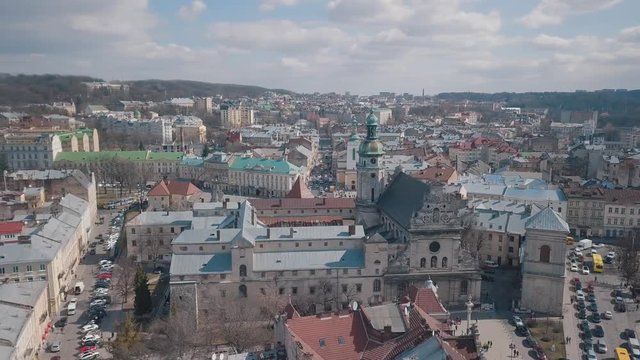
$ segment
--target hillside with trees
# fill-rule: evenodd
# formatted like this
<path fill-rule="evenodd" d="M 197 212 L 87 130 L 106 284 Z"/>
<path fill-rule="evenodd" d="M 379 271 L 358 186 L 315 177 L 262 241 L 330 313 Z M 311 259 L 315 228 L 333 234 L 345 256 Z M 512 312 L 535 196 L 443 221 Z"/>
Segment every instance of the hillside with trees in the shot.
<path fill-rule="evenodd" d="M 600 112 L 600 127 L 610 123 L 616 126 L 633 126 L 640 125 L 640 90 L 600 90 L 591 92 L 584 91 L 562 92 L 492 93 L 473 93 L 469 92 L 453 93 L 442 93 L 435 96 L 437 100 L 454 101 L 501 102 L 510 107 L 535 108 L 548 108 L 552 117 L 559 117 L 560 111 L 564 110 L 583 111 L 588 110 Z"/>
<path fill-rule="evenodd" d="M 289 90 L 275 89 L 269 89 L 256 86 L 212 83 L 182 80 L 147 80 L 114 82 L 130 85 L 130 92 L 113 92 L 106 89 L 89 92 L 82 82 L 101 82 L 105 80 L 86 76 L 58 75 L 53 74 L 37 75 L 21 75 L 0 74 L 0 105 L 17 106 L 22 106 L 30 104 L 49 104 L 55 101 L 68 101 L 73 100 L 78 105 L 89 103 L 107 105 L 119 100 L 161 101 L 176 97 L 207 96 L 221 95 L 226 98 L 249 97 L 257 97 L 267 91 L 273 91 L 279 93 L 291 94 Z"/>

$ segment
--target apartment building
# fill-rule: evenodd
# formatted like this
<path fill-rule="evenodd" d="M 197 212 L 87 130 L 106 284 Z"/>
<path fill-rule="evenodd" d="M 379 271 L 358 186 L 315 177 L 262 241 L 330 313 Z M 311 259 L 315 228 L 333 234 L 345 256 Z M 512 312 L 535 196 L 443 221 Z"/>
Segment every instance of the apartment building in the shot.
<path fill-rule="evenodd" d="M 206 126 L 204 126 L 202 119 L 194 116 L 177 116 L 174 120 L 173 125 L 175 136 L 175 141 L 181 144 L 206 144 Z"/>
<path fill-rule="evenodd" d="M 246 157 L 236 157 L 229 166 L 229 182 L 230 188 L 240 195 L 247 195 L 261 197 L 284 197 L 290 192 L 295 182 L 298 177 L 305 177 L 304 170 L 292 164 L 285 160 L 276 160 L 261 158 Z"/>
<path fill-rule="evenodd" d="M 58 154 L 54 163 L 54 168 L 59 169 L 78 169 L 87 174 L 91 173 L 104 174 L 106 169 L 110 169 L 118 165 L 126 166 L 148 180 L 158 177 L 166 176 L 170 178 L 175 178 L 178 172 L 178 168 L 184 155 L 182 152 L 164 152 L 142 151 L 101 151 L 99 152 L 84 153 L 78 152 L 62 152 Z M 133 164 L 133 168 L 129 167 Z"/>
<path fill-rule="evenodd" d="M 233 129 L 252 125 L 255 123 L 255 119 L 254 110 L 247 108 L 243 106 L 237 106 L 226 104 L 222 104 L 224 105 L 220 105 L 221 125 L 222 129 Z"/>
<path fill-rule="evenodd" d="M 56 156 L 62 151 L 62 144 L 59 136 L 52 134 L 28 133 L 19 133 L 9 133 L 0 138 L 0 150 L 5 157 L 8 167 L 13 170 L 20 170 L 31 169 L 44 170 L 52 167 Z"/>
<path fill-rule="evenodd" d="M 131 256 L 135 256 L 137 262 L 147 262 L 168 263 L 171 259 L 171 243 L 178 235 L 192 226 L 193 215 L 192 211 L 147 211 L 138 215 L 124 225 L 127 242 L 127 248 Z"/>
<path fill-rule="evenodd" d="M 65 301 L 75 279 L 73 275 L 87 245 L 89 231 L 94 219 L 91 214 L 88 202 L 70 194 L 60 200 L 59 204 L 52 209 L 52 216 L 41 228 L 25 230 L 20 234 L 16 233 L 17 227 L 12 230 L 14 236 L 6 236 L 2 241 L 3 256 L 0 260 L 0 284 L 42 281 L 46 283 L 49 313 L 56 313 Z M 16 225 L 4 225 L 7 227 Z"/>
<path fill-rule="evenodd" d="M 53 331 L 51 320 L 54 315 L 48 307 L 47 282 L 43 281 L 35 281 L 31 282 L 10 282 L 0 284 L 0 333 L 0 358 L 10 360 L 36 359 L 45 352 L 44 343 Z"/>
<path fill-rule="evenodd" d="M 600 237 L 605 235 L 604 225 L 606 200 L 605 195 L 605 190 L 598 188 L 584 188 L 574 184 L 564 187 L 563 190 L 567 198 L 567 215 L 566 219 L 570 227 L 571 234 L 582 238 L 587 237 Z"/>
<path fill-rule="evenodd" d="M 626 189 L 610 189 L 604 191 L 604 236 L 608 238 L 617 238 L 633 234 L 634 229 L 640 227 L 640 190 Z"/>
<path fill-rule="evenodd" d="M 211 97 L 198 97 L 194 98 L 194 111 L 205 114 L 211 114 L 213 110 L 213 98 Z"/>

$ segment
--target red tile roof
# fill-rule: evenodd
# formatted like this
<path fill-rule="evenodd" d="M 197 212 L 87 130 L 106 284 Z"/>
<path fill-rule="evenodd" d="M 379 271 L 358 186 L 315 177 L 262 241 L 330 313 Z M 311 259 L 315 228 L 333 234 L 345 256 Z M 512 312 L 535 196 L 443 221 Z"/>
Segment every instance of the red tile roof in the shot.
<path fill-rule="evenodd" d="M 24 226 L 25 225 L 21 222 L 0 222 L 0 235 L 13 234 L 17 234 L 21 233 Z"/>
<path fill-rule="evenodd" d="M 421 180 L 425 180 L 443 182 L 447 183 L 456 170 L 452 167 L 446 166 L 439 166 L 437 167 L 432 167 L 415 172 L 408 173 L 413 177 Z"/>
<path fill-rule="evenodd" d="M 186 181 L 166 180 L 161 180 L 148 192 L 147 196 L 164 196 L 177 195 L 188 196 L 202 191 L 190 182 Z"/>
<path fill-rule="evenodd" d="M 291 190 L 287 195 L 286 198 L 303 199 L 312 199 L 316 197 L 312 193 L 302 181 L 301 177 L 299 176 L 293 186 Z"/>
<path fill-rule="evenodd" d="M 280 199 L 253 199 L 250 201 L 256 210 L 304 209 L 355 209 L 355 198 L 317 198 L 313 199 L 305 198 L 301 199 L 285 198 Z"/>
<path fill-rule="evenodd" d="M 311 350 L 323 359 L 340 360 L 357 360 L 361 359 L 361 354 L 367 345 L 368 340 L 361 315 L 361 312 L 354 312 L 341 315 L 333 314 L 321 317 L 319 316 L 295 317 L 287 321 L 287 326 L 296 339 L 306 344 L 305 349 Z M 340 344 L 340 338 L 343 340 L 344 344 Z"/>
<path fill-rule="evenodd" d="M 428 314 L 440 314 L 447 313 L 447 311 L 441 303 L 436 293 L 432 289 L 426 288 L 419 288 L 412 285 L 408 288 L 407 295 L 411 301 L 415 303 L 417 307 L 418 307 Z"/>

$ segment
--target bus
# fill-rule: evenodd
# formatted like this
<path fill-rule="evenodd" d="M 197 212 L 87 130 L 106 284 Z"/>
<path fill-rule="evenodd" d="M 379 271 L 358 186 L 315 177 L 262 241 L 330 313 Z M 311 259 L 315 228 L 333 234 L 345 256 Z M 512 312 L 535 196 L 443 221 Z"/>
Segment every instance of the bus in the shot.
<path fill-rule="evenodd" d="M 593 261 L 593 271 L 597 273 L 602 273 L 603 271 L 603 263 L 602 256 L 599 254 L 594 254 L 592 255 Z"/>
<path fill-rule="evenodd" d="M 631 360 L 631 358 L 628 352 L 625 348 L 619 347 L 617 348 L 615 348 L 616 359 L 619 360 Z"/>

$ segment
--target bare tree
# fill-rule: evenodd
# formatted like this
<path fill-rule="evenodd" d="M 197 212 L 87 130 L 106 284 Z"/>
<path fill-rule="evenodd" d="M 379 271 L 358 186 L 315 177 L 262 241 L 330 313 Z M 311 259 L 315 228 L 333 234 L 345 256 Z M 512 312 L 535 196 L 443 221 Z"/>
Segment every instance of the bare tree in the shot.
<path fill-rule="evenodd" d="M 192 318 L 185 313 L 172 309 L 170 318 L 164 319 L 158 319 L 149 327 L 149 331 L 154 335 L 147 345 L 150 349 L 161 356 L 165 359 L 174 359 L 179 358 L 184 360 L 189 359 L 194 359 L 197 354 L 193 350 L 199 338 L 198 334 L 195 330 L 195 325 Z"/>
<path fill-rule="evenodd" d="M 208 311 L 209 319 L 205 320 L 216 324 L 219 330 L 220 338 L 239 352 L 242 352 L 270 341 L 272 334 L 258 306 L 249 299 L 232 299 L 226 298 L 213 303 L 212 311 Z"/>
<path fill-rule="evenodd" d="M 633 284 L 638 278 L 638 271 L 640 271 L 640 264 L 638 259 L 640 244 L 636 244 L 636 239 L 640 242 L 640 238 L 637 236 L 639 232 L 638 229 L 634 229 L 618 243 L 621 249 L 618 259 L 620 267 L 620 272 L 621 276 L 627 284 Z"/>
<path fill-rule="evenodd" d="M 262 290 L 260 298 L 260 308 L 263 315 L 268 321 L 269 325 L 282 310 L 286 306 L 288 294 L 280 294 L 280 285 L 279 277 L 276 275 Z"/>
<path fill-rule="evenodd" d="M 323 304 L 323 310 L 331 309 L 331 305 L 334 301 L 333 289 L 333 285 L 331 281 L 327 279 L 323 279 L 318 283 L 318 287 L 317 291 L 319 303 Z"/>
<path fill-rule="evenodd" d="M 120 260 L 116 265 L 113 276 L 115 279 L 114 289 L 120 296 L 122 300 L 123 304 L 128 302 L 128 296 L 129 292 L 133 290 L 134 286 L 134 281 L 137 265 L 129 256 L 122 256 Z"/>
<path fill-rule="evenodd" d="M 342 298 L 347 304 L 351 304 L 354 301 L 358 299 L 359 295 L 359 293 L 357 285 L 353 284 L 343 284 L 342 287 Z"/>

